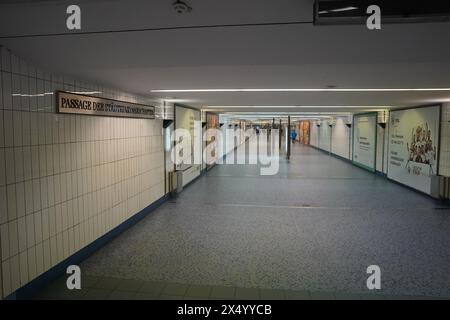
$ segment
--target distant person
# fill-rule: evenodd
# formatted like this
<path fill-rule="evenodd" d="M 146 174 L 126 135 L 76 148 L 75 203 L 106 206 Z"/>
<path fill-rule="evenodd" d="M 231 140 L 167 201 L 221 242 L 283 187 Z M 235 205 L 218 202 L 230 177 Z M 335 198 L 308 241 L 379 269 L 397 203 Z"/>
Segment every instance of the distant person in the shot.
<path fill-rule="evenodd" d="M 291 133 L 292 142 L 295 143 L 295 142 L 297 135 L 296 131 L 294 129 Z"/>

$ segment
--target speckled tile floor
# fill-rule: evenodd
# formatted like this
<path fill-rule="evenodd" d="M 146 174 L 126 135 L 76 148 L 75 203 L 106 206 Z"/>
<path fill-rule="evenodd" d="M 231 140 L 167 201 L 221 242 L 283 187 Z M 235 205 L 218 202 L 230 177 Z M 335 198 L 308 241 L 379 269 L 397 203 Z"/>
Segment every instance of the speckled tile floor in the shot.
<path fill-rule="evenodd" d="M 185 189 L 175 201 L 169 201 L 93 255 L 81 264 L 83 275 L 91 283 L 84 291 L 82 298 L 187 298 L 235 298 L 276 296 L 280 298 L 375 298 L 450 297 L 450 209 L 427 197 L 309 147 L 297 145 L 293 145 L 293 155 L 289 163 L 281 157 L 279 173 L 274 176 L 259 176 L 258 165 L 218 165 L 204 176 Z M 382 289 L 374 294 L 366 289 L 366 267 L 373 264 L 381 267 Z M 123 290 L 113 284 L 135 280 L 153 292 L 142 292 L 128 283 L 132 291 Z M 39 294 L 37 298 L 54 297 L 58 290 L 51 286 Z M 103 288 L 96 279 L 106 279 Z M 160 289 L 156 295 L 153 285 Z"/>

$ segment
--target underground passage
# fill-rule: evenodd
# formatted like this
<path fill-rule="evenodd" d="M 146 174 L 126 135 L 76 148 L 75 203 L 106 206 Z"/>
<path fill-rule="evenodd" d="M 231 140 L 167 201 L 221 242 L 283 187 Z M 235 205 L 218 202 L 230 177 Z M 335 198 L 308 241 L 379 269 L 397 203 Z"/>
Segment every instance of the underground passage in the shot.
<path fill-rule="evenodd" d="M 312 300 L 448 300 L 450 296 L 450 62 L 449 28 L 450 6 L 440 1 L 429 11 L 405 1 L 398 8 L 380 0 L 368 10 L 366 1 L 265 1 L 167 1 L 78 1 L 5 1 L 0 4 L 0 301 L 5 306 L 12 300 L 159 300 L 176 300 L 170 316 L 219 317 L 222 308 L 206 304 L 229 299 L 224 314 L 261 317 L 278 315 L 277 302 Z"/>

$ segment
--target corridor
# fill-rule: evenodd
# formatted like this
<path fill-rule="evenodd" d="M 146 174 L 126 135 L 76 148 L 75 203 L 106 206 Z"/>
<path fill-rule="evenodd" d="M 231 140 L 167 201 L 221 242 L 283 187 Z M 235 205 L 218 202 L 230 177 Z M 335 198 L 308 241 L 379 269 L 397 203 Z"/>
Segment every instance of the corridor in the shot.
<path fill-rule="evenodd" d="M 143 315 L 164 319 L 212 319 L 225 317 L 286 319 L 310 308 L 316 317 L 325 310 L 337 317 L 337 308 L 345 308 L 344 316 L 382 310 L 388 300 L 415 300 L 400 307 L 402 314 L 421 308 L 419 300 L 450 300 L 450 14 L 450 0 L 436 0 L 419 3 L 403 0 L 246 0 L 119 0 L 110 1 L 0 0 L 0 298 L 5 315 L 30 310 L 36 318 L 42 305 L 44 316 L 55 313 L 46 300 L 110 300 L 111 307 L 90 308 L 107 320 L 106 310 L 127 317 L 138 308 L 122 307 L 121 300 L 143 300 Z M 353 304 L 339 300 L 382 300 Z M 33 301 L 33 307 L 18 307 L 17 302 Z M 86 309 L 71 306 L 71 314 Z M 319 300 L 331 300 L 318 306 Z"/>
<path fill-rule="evenodd" d="M 450 209 L 430 198 L 308 146 L 292 144 L 292 154 L 289 162 L 281 153 L 279 173 L 273 176 L 260 176 L 257 165 L 217 165 L 189 186 L 174 200 L 170 200 L 94 254 L 80 265 L 82 272 L 82 290 L 71 292 L 65 288 L 65 276 L 37 294 L 36 299 L 74 298 L 100 299 L 314 299 L 443 298 L 450 297 L 449 281 L 450 244 Z M 368 265 L 378 265 L 381 269 L 382 289 L 372 293 L 366 286 Z"/>

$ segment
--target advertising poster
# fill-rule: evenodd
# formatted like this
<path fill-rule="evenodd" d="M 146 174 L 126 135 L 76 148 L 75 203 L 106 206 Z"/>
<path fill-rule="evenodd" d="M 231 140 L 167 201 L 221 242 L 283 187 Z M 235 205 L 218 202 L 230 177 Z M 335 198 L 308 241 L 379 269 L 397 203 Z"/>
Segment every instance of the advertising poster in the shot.
<path fill-rule="evenodd" d="M 185 151 L 176 155 L 178 164 L 175 169 L 183 172 L 183 186 L 187 184 L 200 175 L 201 165 L 196 163 L 195 159 L 201 159 L 201 148 L 195 148 L 195 144 L 201 146 L 201 134 L 196 132 L 195 127 L 195 122 L 200 122 L 200 111 L 176 105 L 175 108 L 176 129 L 186 129 L 190 134 L 190 151 Z M 181 135 L 176 137 L 176 142 L 181 144 L 183 138 Z M 197 155 L 193 154 L 197 151 Z"/>
<path fill-rule="evenodd" d="M 219 118 L 218 114 L 208 112 L 206 113 L 207 125 L 207 129 L 220 129 Z M 218 158 L 218 154 L 219 154 L 218 150 L 213 149 L 212 152 L 208 152 L 207 155 L 207 161 L 206 165 L 207 169 L 208 169 L 212 168 L 215 164 Z M 209 134 L 207 134 L 207 140 L 206 144 L 207 146 L 215 141 L 216 136 Z"/>
<path fill-rule="evenodd" d="M 308 121 L 300 121 L 299 124 L 299 139 L 300 143 L 307 145 L 309 145 L 310 141 L 310 122 Z"/>
<path fill-rule="evenodd" d="M 417 108 L 404 110 L 390 111 L 389 143 L 388 176 L 391 179 L 428 194 L 431 194 L 431 176 L 437 174 L 438 144 L 440 116 L 440 106 L 433 106 L 431 107 Z"/>
<path fill-rule="evenodd" d="M 376 147 L 376 135 L 377 113 L 369 113 L 365 114 L 354 115 L 353 136 L 353 163 L 356 165 L 371 171 L 375 171 Z"/>

